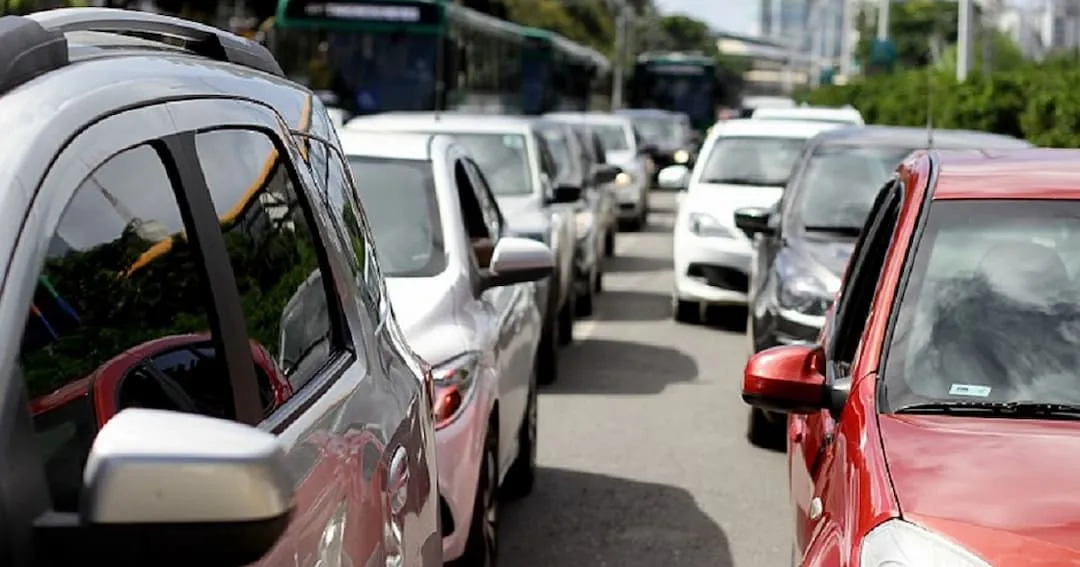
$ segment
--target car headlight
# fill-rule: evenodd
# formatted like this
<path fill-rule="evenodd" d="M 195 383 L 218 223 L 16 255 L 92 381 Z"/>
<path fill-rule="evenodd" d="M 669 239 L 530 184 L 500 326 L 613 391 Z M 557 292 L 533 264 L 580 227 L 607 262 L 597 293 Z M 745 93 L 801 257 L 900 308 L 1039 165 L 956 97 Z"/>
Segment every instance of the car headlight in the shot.
<path fill-rule="evenodd" d="M 714 217 L 705 213 L 690 213 L 689 218 L 689 231 L 697 236 L 706 237 L 735 238 L 733 231 L 728 227 L 722 224 Z"/>
<path fill-rule="evenodd" d="M 588 210 L 578 211 L 575 215 L 576 234 L 580 238 L 584 237 L 592 232 L 595 220 L 595 216 L 592 211 Z"/>
<path fill-rule="evenodd" d="M 689 161 L 690 155 L 686 150 L 677 150 L 673 155 L 673 159 L 675 163 L 680 164 L 685 164 Z"/>
<path fill-rule="evenodd" d="M 806 275 L 797 275 L 786 277 L 778 276 L 777 303 L 781 309 L 791 310 L 807 316 L 824 316 L 832 301 L 824 284 L 814 277 Z"/>
<path fill-rule="evenodd" d="M 635 179 L 629 172 L 621 171 L 615 178 L 614 182 L 616 186 L 623 187 L 631 185 Z"/>
<path fill-rule="evenodd" d="M 938 535 L 918 526 L 900 520 L 894 519 L 885 522 L 871 530 L 863 540 L 860 553 L 860 567 L 990 567 L 988 563 L 966 550 Z"/>

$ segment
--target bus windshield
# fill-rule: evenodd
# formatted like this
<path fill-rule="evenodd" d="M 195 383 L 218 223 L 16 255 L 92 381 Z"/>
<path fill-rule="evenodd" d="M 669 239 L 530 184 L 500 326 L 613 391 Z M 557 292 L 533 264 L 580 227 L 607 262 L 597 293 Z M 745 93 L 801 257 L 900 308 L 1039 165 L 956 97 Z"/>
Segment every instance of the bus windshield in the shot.
<path fill-rule="evenodd" d="M 435 70 L 437 38 L 433 35 L 410 34 L 403 32 L 385 34 L 353 31 L 336 31 L 328 34 L 324 52 L 329 63 L 331 88 L 344 104 L 360 114 L 394 111 L 428 110 L 435 107 Z"/>

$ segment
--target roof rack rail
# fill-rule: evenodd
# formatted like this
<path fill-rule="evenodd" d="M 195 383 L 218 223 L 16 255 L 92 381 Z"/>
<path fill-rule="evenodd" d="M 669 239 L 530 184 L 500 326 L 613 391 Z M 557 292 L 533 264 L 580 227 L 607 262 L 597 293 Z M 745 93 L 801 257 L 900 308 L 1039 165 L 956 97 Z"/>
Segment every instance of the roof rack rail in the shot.
<path fill-rule="evenodd" d="M 269 50 L 256 42 L 211 26 L 161 14 L 110 8 L 63 8 L 34 13 L 26 17 L 39 23 L 45 30 L 63 33 L 77 31 L 116 32 L 133 32 L 179 38 L 188 42 L 186 48 L 194 54 L 220 61 L 232 63 L 278 76 L 284 76 L 284 72 Z"/>

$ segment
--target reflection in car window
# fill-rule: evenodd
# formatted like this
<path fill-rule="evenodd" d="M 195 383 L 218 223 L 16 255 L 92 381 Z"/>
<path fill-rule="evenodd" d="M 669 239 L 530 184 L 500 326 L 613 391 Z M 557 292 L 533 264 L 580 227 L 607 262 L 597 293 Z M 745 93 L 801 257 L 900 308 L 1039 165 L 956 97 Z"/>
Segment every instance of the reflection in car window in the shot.
<path fill-rule="evenodd" d="M 630 149 L 627 131 L 623 126 L 615 124 L 590 124 L 589 128 L 598 135 L 605 152 L 616 151 L 624 151 Z"/>
<path fill-rule="evenodd" d="M 795 206 L 797 222 L 804 226 L 861 227 L 864 223 L 879 189 L 904 157 L 911 153 L 911 148 L 825 146 L 816 150 L 809 160 L 799 180 Z"/>
<path fill-rule="evenodd" d="M 514 134 L 455 134 L 454 136 L 469 152 L 484 173 L 495 195 L 525 195 L 533 193 L 532 177 L 530 173 L 526 136 Z"/>
<path fill-rule="evenodd" d="M 546 128 L 541 130 L 541 134 L 546 142 L 549 150 L 558 172 L 563 176 L 574 169 L 572 156 L 568 141 L 562 131 L 552 128 Z"/>
<path fill-rule="evenodd" d="M 1065 403 L 1080 404 L 1080 286 L 1080 203 L 1073 201 L 936 201 L 932 206 L 923 236 L 916 249 L 910 283 L 905 290 L 884 373 L 888 406 L 893 409 L 920 402 L 942 400 L 952 401 Z"/>
<path fill-rule="evenodd" d="M 681 134 L 679 122 L 674 118 L 652 118 L 640 117 L 633 119 L 634 125 L 641 133 L 645 140 L 654 143 L 666 145 L 677 143 Z"/>
<path fill-rule="evenodd" d="M 783 186 L 787 181 L 798 158 L 806 143 L 806 139 L 798 138 L 766 137 L 720 137 L 715 143 L 700 175 L 700 182 L 707 183 L 767 186 Z"/>
<path fill-rule="evenodd" d="M 82 482 L 82 470 L 97 428 L 125 406 L 168 407 L 224 418 L 234 417 L 229 381 L 213 350 L 205 351 L 211 362 L 184 385 L 184 395 L 197 402 L 179 409 L 173 399 L 145 389 L 142 397 L 137 388 L 121 398 L 116 393 L 126 373 L 166 349 L 194 342 L 207 343 L 209 332 L 204 273 L 186 239 L 180 236 L 184 228 L 171 183 L 158 152 L 146 145 L 122 152 L 103 164 L 77 188 L 51 241 L 45 266 L 39 277 L 22 342 L 20 365 L 31 399 L 31 407 L 55 508 L 65 511 L 75 511 Z M 212 392 L 224 392 L 211 404 L 199 404 Z"/>
<path fill-rule="evenodd" d="M 330 308 L 320 270 L 315 240 L 304 211 L 292 173 L 269 137 L 259 132 L 229 129 L 206 132 L 196 136 L 196 147 L 221 225 L 242 303 L 250 338 L 267 350 L 288 380 L 288 386 L 295 390 L 303 386 L 328 361 L 332 351 Z"/>
<path fill-rule="evenodd" d="M 443 235 L 435 192 L 432 164 L 428 161 L 375 158 L 353 155 L 348 158 L 361 200 L 368 217 L 375 241 L 376 251 L 386 277 L 429 277 L 440 273 L 447 267 Z"/>

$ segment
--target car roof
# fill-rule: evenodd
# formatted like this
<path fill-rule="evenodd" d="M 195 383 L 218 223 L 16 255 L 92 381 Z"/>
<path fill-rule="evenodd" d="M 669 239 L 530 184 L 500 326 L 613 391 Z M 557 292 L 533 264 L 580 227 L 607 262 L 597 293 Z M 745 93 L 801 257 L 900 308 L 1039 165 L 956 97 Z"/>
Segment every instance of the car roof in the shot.
<path fill-rule="evenodd" d="M 388 132 L 373 130 L 363 130 L 360 126 L 353 129 L 338 129 L 338 136 L 344 153 L 348 155 L 407 160 L 428 160 L 431 156 L 431 141 L 437 135 L 425 133 L 410 133 Z"/>
<path fill-rule="evenodd" d="M 933 200 L 970 199 L 1080 199 L 1080 149 L 1028 148 L 1015 150 L 951 151 L 918 152 L 917 159 L 932 159 L 938 167 L 937 179 L 932 196 Z"/>
<path fill-rule="evenodd" d="M 628 116 L 597 111 L 590 111 L 586 112 L 557 112 L 545 114 L 544 118 L 560 121 L 586 124 L 602 124 L 628 126 L 632 126 L 632 122 Z"/>
<path fill-rule="evenodd" d="M 812 138 L 821 132 L 842 127 L 840 124 L 815 121 L 781 120 L 731 119 L 716 124 L 710 132 L 710 138 L 723 137 L 775 137 Z"/>
<path fill-rule="evenodd" d="M 755 119 L 773 120 L 780 119 L 813 120 L 837 120 L 860 124 L 864 121 L 860 112 L 853 108 L 798 107 L 783 108 L 769 107 L 757 108 L 751 116 Z"/>
<path fill-rule="evenodd" d="M 985 148 L 1016 149 L 1034 147 L 1030 142 L 1009 136 L 979 131 L 952 129 L 936 129 L 931 131 L 925 128 L 893 126 L 871 125 L 858 127 L 852 126 L 824 131 L 815 138 L 815 144 L 827 146 L 860 146 L 924 148 L 930 146 L 941 149 L 974 149 Z"/>
<path fill-rule="evenodd" d="M 620 109 L 615 111 L 615 114 L 633 117 L 669 118 L 675 118 L 679 116 L 679 113 L 657 108 L 635 108 L 631 109 Z"/>
<path fill-rule="evenodd" d="M 526 134 L 532 131 L 534 119 L 527 117 L 483 114 L 444 112 L 389 112 L 372 115 L 355 117 L 345 124 L 345 130 L 356 128 L 368 130 L 392 130 L 399 129 L 446 133 L 462 132 L 473 133 L 517 133 Z"/>

